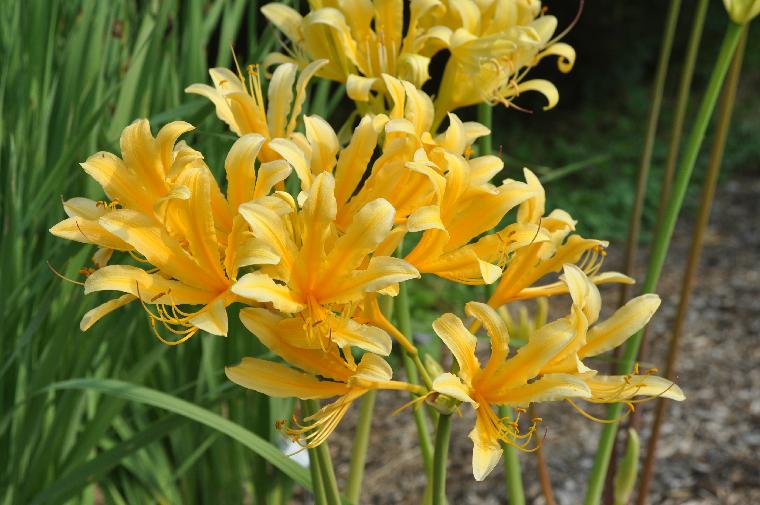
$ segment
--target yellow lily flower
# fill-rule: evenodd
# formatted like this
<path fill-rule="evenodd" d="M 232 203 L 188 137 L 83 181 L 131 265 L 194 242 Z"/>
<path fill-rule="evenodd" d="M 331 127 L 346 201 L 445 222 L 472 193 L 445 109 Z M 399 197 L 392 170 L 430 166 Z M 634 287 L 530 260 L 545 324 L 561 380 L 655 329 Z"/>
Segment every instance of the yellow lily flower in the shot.
<path fill-rule="evenodd" d="M 598 322 L 601 306 L 601 298 L 597 287 L 579 267 L 568 264 L 564 266 L 563 282 L 567 284 L 573 303 L 573 317 L 579 320 L 577 326 L 583 330 L 578 332 L 572 342 L 559 354 L 542 368 L 541 373 L 569 373 L 578 375 L 588 385 L 592 395 L 587 401 L 602 403 L 628 401 L 637 396 L 663 397 L 678 401 L 684 400 L 685 396 L 679 387 L 671 381 L 648 373 L 640 376 L 636 370 L 633 374 L 612 376 L 602 375 L 589 368 L 583 363 L 584 359 L 593 357 L 618 347 L 647 324 L 660 305 L 660 298 L 655 294 L 645 294 L 631 300 L 617 310 L 606 320 Z"/>
<path fill-rule="evenodd" d="M 343 233 L 339 233 L 335 222 L 337 213 L 336 182 L 331 173 L 323 172 L 315 178 L 298 210 L 295 202 L 284 194 L 280 195 L 286 202 L 278 210 L 254 200 L 240 206 L 239 212 L 250 226 L 254 237 L 268 244 L 279 259 L 276 264 L 264 265 L 257 271 L 244 275 L 231 288 L 232 293 L 246 299 L 262 303 L 271 303 L 276 310 L 288 314 L 301 314 L 307 328 L 319 337 L 316 341 L 324 346 L 330 338 L 330 332 L 336 314 L 352 312 L 351 307 L 360 303 L 366 293 L 385 292 L 400 282 L 419 277 L 417 270 L 404 260 L 387 256 L 371 255 L 390 232 L 394 217 L 394 209 L 385 199 L 378 199 L 368 203 L 358 211 Z"/>
<path fill-rule="evenodd" d="M 492 471 L 502 455 L 500 441 L 527 451 L 539 420 L 534 420 L 526 433 L 520 433 L 517 421 L 499 418 L 493 410 L 492 405 L 526 406 L 530 403 L 589 397 L 591 393 L 585 382 L 575 375 L 562 373 L 541 375 L 542 367 L 565 349 L 572 340 L 577 330 L 574 319 L 564 318 L 545 325 L 531 337 L 527 344 L 509 358 L 509 334 L 504 322 L 492 308 L 485 304 L 470 301 L 465 307 L 465 312 L 485 326 L 491 342 L 491 355 L 485 367 L 481 365 L 475 353 L 477 338 L 465 328 L 461 320 L 453 314 L 444 314 L 433 323 L 433 329 L 451 351 L 459 366 L 458 374 L 444 373 L 434 379 L 433 388 L 436 392 L 469 404 L 476 410 L 476 424 L 470 435 L 473 445 L 472 467 L 475 479 L 481 481 Z"/>
<path fill-rule="evenodd" d="M 237 384 L 273 397 L 295 397 L 303 399 L 323 399 L 338 396 L 337 400 L 323 407 L 314 415 L 306 418 L 307 425 L 286 429 L 285 433 L 306 447 L 314 447 L 325 441 L 333 431 L 354 401 L 370 390 L 377 389 L 403 390 L 422 393 L 422 389 L 418 386 L 392 380 L 392 370 L 384 359 L 370 352 L 365 352 L 357 365 L 348 345 L 343 348 L 343 353 L 338 352 L 334 343 L 330 343 L 325 349 L 310 347 L 308 334 L 297 325 L 290 324 L 293 318 L 286 318 L 265 309 L 247 308 L 240 311 L 241 322 L 270 350 L 298 370 L 275 362 L 249 357 L 244 359 L 240 365 L 225 368 L 226 376 Z"/>
<path fill-rule="evenodd" d="M 209 70 L 213 85 L 194 84 L 184 89 L 188 93 L 196 94 L 206 97 L 214 103 L 217 116 L 228 125 L 233 132 L 240 136 L 250 133 L 262 135 L 267 141 L 260 153 L 262 161 L 270 161 L 283 157 L 282 150 L 287 152 L 288 144 L 281 146 L 281 140 L 292 138 L 306 98 L 306 91 L 309 81 L 328 61 L 318 60 L 305 66 L 296 80 L 298 67 L 294 64 L 288 63 L 278 66 L 269 82 L 267 99 L 264 98 L 258 67 L 252 66 L 247 67 L 248 79 L 238 69 L 238 75 L 226 68 L 213 68 Z M 292 93 L 295 84 L 295 95 Z"/>
<path fill-rule="evenodd" d="M 535 194 L 527 184 L 509 179 L 497 187 L 488 181 L 503 168 L 503 162 L 496 156 L 485 156 L 469 160 L 445 151 L 443 155 L 445 166 L 414 164 L 415 168 L 422 172 L 432 170 L 431 179 L 440 179 L 440 188 L 435 202 L 417 209 L 409 217 L 405 225 L 410 232 L 423 231 L 421 239 L 405 258 L 422 273 L 431 273 L 464 284 L 491 284 L 499 278 L 510 254 L 515 251 L 530 244 L 535 238 L 538 227 L 517 223 L 507 226 L 498 233 L 486 235 L 474 243 L 469 243 L 472 239 L 497 226 L 507 212 Z"/>
<path fill-rule="evenodd" d="M 488 302 L 493 307 L 498 307 L 513 301 L 567 293 L 568 289 L 567 284 L 559 280 L 542 286 L 533 285 L 548 274 L 559 272 L 565 263 L 578 264 L 595 284 L 618 283 L 634 283 L 633 279 L 620 273 L 612 272 L 599 273 L 606 254 L 607 241 L 587 239 L 573 233 L 576 223 L 569 214 L 561 210 L 556 210 L 545 216 L 545 192 L 538 179 L 530 170 L 524 169 L 526 183 L 534 193 L 532 197 L 521 204 L 517 216 L 517 223 L 524 225 L 533 225 L 538 228 L 534 239 L 525 246 L 515 251 L 507 263 L 500 280 Z"/>
<path fill-rule="evenodd" d="M 723 0 L 724 5 L 732 21 L 738 24 L 745 24 L 749 22 L 760 14 L 760 0 Z"/>
<path fill-rule="evenodd" d="M 295 10 L 283 4 L 273 2 L 262 7 L 262 12 L 291 41 L 290 56 L 274 52 L 264 60 L 268 63 L 293 62 L 303 67 L 309 61 L 325 59 L 331 62 L 318 71 L 321 77 L 346 84 L 348 97 L 359 102 L 369 102 L 372 92 L 384 91 L 382 74 L 388 74 L 412 82 L 418 89 L 429 79 L 428 68 L 431 56 L 443 46 L 435 41 L 435 37 L 420 29 L 420 23 L 430 12 L 439 7 L 436 1 L 411 1 L 409 23 L 404 34 L 404 0 L 379 0 L 356 2 L 348 2 L 309 0 L 310 13 L 304 18 Z"/>
<path fill-rule="evenodd" d="M 254 161 L 265 140 L 261 135 L 244 135 L 232 147 L 225 163 L 229 187 L 226 199 L 200 154 L 181 143 L 174 147 L 177 136 L 193 127 L 185 123 L 172 123 L 162 128 L 155 139 L 146 120 L 141 120 L 126 128 L 121 139 L 122 159 L 109 153 L 97 153 L 81 165 L 101 185 L 112 203 L 99 203 L 80 198 L 71 199 L 63 205 L 70 217 L 51 228 L 51 233 L 60 237 L 119 251 L 126 251 L 147 268 L 125 265 L 109 265 L 90 272 L 84 284 L 85 294 L 98 291 L 119 291 L 126 294 L 90 310 L 79 325 L 84 331 L 101 318 L 116 309 L 138 299 L 144 306 L 153 305 L 156 311 L 149 311 L 152 327 L 159 323 L 181 337 L 177 341 L 160 340 L 173 344 L 187 340 L 199 330 L 219 335 L 227 334 L 226 307 L 237 298 L 229 291 L 241 267 L 279 261 L 267 245 L 250 236 L 245 222 L 237 214 L 237 208 L 242 202 L 268 194 L 274 185 L 287 177 L 291 168 L 282 160 L 261 164 L 257 172 Z M 181 309 L 182 305 L 202 305 L 200 309 L 190 311 Z"/>
<path fill-rule="evenodd" d="M 511 99 L 526 91 L 539 91 L 549 100 L 545 110 L 555 106 L 559 97 L 557 89 L 551 82 L 541 79 L 523 81 L 528 71 L 545 57 L 557 55 L 559 71 L 569 72 L 574 64 L 575 52 L 571 46 L 555 41 L 562 36 L 553 38 L 557 25 L 557 18 L 543 14 L 540 0 L 498 0 L 491 2 L 480 2 L 473 0 L 440 0 L 445 9 L 436 9 L 425 20 L 424 26 L 437 34 L 439 40 L 444 40 L 451 53 L 436 98 L 436 124 L 450 111 L 466 106 L 484 102 L 510 104 Z"/>

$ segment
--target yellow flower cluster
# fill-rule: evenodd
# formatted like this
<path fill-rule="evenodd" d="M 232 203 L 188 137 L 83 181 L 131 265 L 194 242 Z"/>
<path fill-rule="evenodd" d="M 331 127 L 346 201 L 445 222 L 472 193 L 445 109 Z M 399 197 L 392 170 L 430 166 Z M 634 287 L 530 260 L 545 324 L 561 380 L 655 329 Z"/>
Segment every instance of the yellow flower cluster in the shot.
<path fill-rule="evenodd" d="M 490 130 L 448 113 L 448 127 L 439 134 L 434 125 L 452 109 L 477 101 L 508 97 L 533 85 L 513 83 L 546 54 L 559 55 L 569 68 L 574 57 L 569 47 L 550 41 L 557 21 L 540 13 L 539 1 L 413 1 L 406 36 L 401 34 L 401 1 L 314 3 L 306 18 L 284 5 L 268 4 L 263 10 L 294 42 L 296 62 L 314 58 L 299 74 L 298 65 L 287 60 L 274 70 L 265 100 L 259 69 L 249 66 L 246 76 L 223 69 L 210 70 L 214 86 L 195 84 L 186 90 L 209 97 L 220 117 L 238 137 L 225 159 L 226 193 L 221 190 L 202 154 L 177 138 L 194 128 L 185 122 L 172 122 L 153 135 L 146 119 L 126 127 L 121 138 L 121 157 L 101 151 L 81 165 L 104 190 L 106 201 L 73 198 L 63 203 L 68 217 L 50 229 L 58 237 L 98 246 L 94 268 L 85 269 L 84 292 L 113 291 L 122 294 L 87 312 L 80 325 L 84 331 L 115 309 L 137 301 L 147 313 L 155 335 L 168 345 L 184 342 L 200 331 L 227 336 L 229 306 L 236 304 L 242 324 L 279 359 L 246 358 L 226 371 L 232 381 L 271 396 L 334 400 L 296 426 L 283 427 L 286 433 L 310 448 L 328 438 L 353 401 L 372 389 L 404 390 L 419 396 L 442 396 L 477 409 L 472 472 L 482 480 L 501 457 L 500 441 L 527 449 L 536 425 L 521 433 L 517 420 L 498 418 L 491 405 L 526 406 L 532 402 L 583 399 L 593 402 L 633 401 L 638 396 L 684 397 L 675 383 L 647 374 L 605 377 L 583 361 L 617 346 L 647 323 L 659 304 L 657 295 L 641 295 L 599 323 L 601 300 L 596 284 L 633 281 L 618 273 L 600 273 L 606 243 L 576 235 L 574 219 L 561 209 L 546 213 L 544 187 L 527 168 L 523 180 L 491 181 L 504 168 L 499 156 L 474 154 L 473 143 Z M 390 355 L 394 339 L 412 356 L 418 349 L 379 310 L 378 297 L 398 295 L 400 283 L 419 278 L 424 273 L 459 283 L 496 286 L 488 303 L 469 302 L 464 311 L 476 321 L 468 330 L 456 315 L 444 314 L 433 327 L 459 363 L 456 373 L 439 371 L 426 386 L 397 381 L 384 357 Z M 309 80 L 316 75 L 347 82 L 350 93 L 380 89 L 388 105 L 380 112 L 364 114 L 345 143 L 323 117 L 302 114 Z M 568 315 L 547 323 L 544 317 L 520 331 L 524 346 L 510 350 L 510 324 L 503 307 L 513 301 L 570 293 Z M 448 47 L 452 53 L 436 103 L 421 89 L 433 49 Z M 491 359 L 482 367 L 475 353 L 477 329 L 482 323 L 491 339 Z M 462 82 L 494 85 L 483 95 L 453 87 Z M 399 246 L 407 234 L 414 245 L 401 255 Z M 287 178 L 298 188 L 291 193 L 284 191 Z M 485 73 L 464 78 L 461 72 Z"/>
<path fill-rule="evenodd" d="M 409 4 L 409 18 L 404 31 L 404 0 L 363 0 L 357 1 L 309 0 L 310 12 L 305 17 L 292 8 L 280 3 L 269 3 L 261 11 L 291 42 L 284 49 L 287 54 L 273 53 L 266 58 L 266 64 L 289 62 L 305 68 L 310 62 L 324 59 L 330 61 L 317 72 L 319 76 L 345 84 L 348 96 L 360 104 L 368 104 L 375 113 L 383 110 L 382 94 L 389 95 L 382 76 L 387 74 L 401 78 L 420 88 L 430 79 L 429 68 L 431 60 L 436 54 L 450 53 L 436 93 L 436 125 L 455 109 L 484 102 L 509 104 L 511 99 L 526 91 L 538 91 L 546 96 L 549 109 L 558 102 L 558 91 L 551 82 L 540 79 L 522 81 L 528 71 L 545 57 L 557 56 L 559 71 L 569 72 L 574 64 L 575 52 L 571 46 L 556 40 L 557 18 L 543 13 L 540 0 L 412 0 Z"/>

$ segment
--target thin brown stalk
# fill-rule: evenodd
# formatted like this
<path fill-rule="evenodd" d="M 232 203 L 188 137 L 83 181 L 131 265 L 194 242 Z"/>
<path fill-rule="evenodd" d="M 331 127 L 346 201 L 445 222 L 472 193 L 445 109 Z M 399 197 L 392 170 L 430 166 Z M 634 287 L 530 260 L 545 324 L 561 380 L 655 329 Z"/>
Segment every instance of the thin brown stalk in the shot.
<path fill-rule="evenodd" d="M 684 62 L 677 98 L 675 112 L 666 162 L 661 185 L 657 216 L 657 227 L 662 220 L 669 196 L 676 167 L 686 114 L 688 107 L 692 81 L 706 14 L 708 4 L 708 0 L 700 0 L 695 11 L 687 52 Z"/>
<path fill-rule="evenodd" d="M 721 100 L 714 141 L 710 154 L 707 173 L 700 202 L 699 213 L 693 234 L 688 260 L 681 287 L 680 300 L 671 336 L 664 375 L 672 381 L 675 377 L 675 366 L 691 293 L 703 246 L 705 232 L 708 224 L 727 137 L 738 84 L 747 36 L 747 27 L 745 26 L 725 84 Z M 667 402 L 660 398 L 657 403 L 655 415 L 647 448 L 647 452 L 642 472 L 637 505 L 646 505 L 654 471 L 658 439 L 666 412 Z"/>
<path fill-rule="evenodd" d="M 543 495 L 547 505 L 557 505 L 554 495 L 551 481 L 546 460 L 542 446 L 539 446 L 535 453 L 537 472 Z M 530 418 L 536 418 L 537 416 L 536 409 L 532 404 L 529 408 Z"/>
<path fill-rule="evenodd" d="M 623 273 L 630 275 L 633 270 L 635 263 L 636 248 L 639 240 L 641 219 L 646 192 L 647 183 L 655 140 L 669 62 L 681 4 L 681 0 L 671 0 L 659 55 L 657 70 L 653 87 L 645 141 L 639 168 L 634 202 L 629 225 L 624 261 Z M 628 296 L 628 285 L 621 284 L 619 305 L 622 305 Z"/>

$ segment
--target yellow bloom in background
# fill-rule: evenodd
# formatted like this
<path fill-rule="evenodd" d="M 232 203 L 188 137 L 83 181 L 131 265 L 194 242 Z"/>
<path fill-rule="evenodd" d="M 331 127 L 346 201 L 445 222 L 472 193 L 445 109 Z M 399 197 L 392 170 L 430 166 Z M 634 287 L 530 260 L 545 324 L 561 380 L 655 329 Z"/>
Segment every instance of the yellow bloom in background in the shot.
<path fill-rule="evenodd" d="M 186 88 L 186 92 L 204 96 L 214 103 L 217 116 L 228 125 L 230 129 L 239 136 L 250 133 L 262 135 L 267 141 L 260 154 L 262 161 L 271 161 L 282 156 L 279 152 L 283 148 L 279 146 L 278 139 L 289 139 L 295 131 L 306 97 L 306 91 L 310 80 L 327 61 L 318 59 L 305 66 L 298 76 L 298 66 L 291 63 L 278 66 L 269 82 L 267 99 L 265 99 L 261 84 L 259 67 L 247 66 L 247 80 L 239 69 L 237 74 L 226 68 L 215 68 L 208 70 L 214 85 L 194 84 Z"/>
<path fill-rule="evenodd" d="M 81 165 L 103 188 L 111 203 L 95 202 L 80 198 L 68 200 L 64 206 L 70 217 L 51 228 L 51 233 L 60 237 L 129 253 L 139 265 L 103 265 L 89 275 L 84 283 L 85 293 L 100 291 L 118 291 L 125 294 L 87 312 L 80 325 L 84 331 L 105 315 L 126 304 L 139 299 L 149 313 L 154 330 L 157 322 L 180 337 L 177 341 L 162 340 L 169 344 L 187 340 L 199 330 L 226 336 L 228 324 L 225 308 L 237 298 L 229 291 L 241 267 L 278 261 L 269 247 L 251 236 L 244 221 L 237 215 L 237 206 L 243 201 L 268 194 L 273 186 L 287 177 L 291 168 L 282 160 L 263 164 L 255 170 L 256 157 L 265 140 L 261 135 L 245 135 L 233 145 L 225 164 L 229 186 L 226 199 L 200 154 L 183 143 L 175 144 L 178 135 L 193 128 L 187 123 L 172 123 L 162 128 L 154 139 L 147 120 L 140 120 L 127 127 L 121 137 L 122 158 L 103 152 L 94 155 Z M 201 308 L 181 309 L 187 305 Z"/>
<path fill-rule="evenodd" d="M 311 346 L 308 334 L 288 319 L 265 309 L 247 308 L 240 312 L 241 322 L 271 351 L 296 369 L 274 362 L 248 357 L 236 366 L 226 368 L 226 374 L 234 382 L 244 387 L 275 397 L 295 397 L 303 399 L 324 399 L 338 396 L 337 400 L 323 407 L 315 414 L 305 419 L 306 425 L 286 429 L 285 433 L 306 447 L 317 446 L 328 438 L 354 401 L 368 391 L 375 389 L 405 390 L 420 393 L 421 387 L 392 380 L 392 369 L 383 358 L 370 352 L 364 353 L 359 362 L 355 362 L 349 346 L 344 347 L 342 353 L 338 352 L 336 344 L 331 343 L 325 348 Z"/>
<path fill-rule="evenodd" d="M 554 107 L 559 99 L 558 91 L 552 82 L 541 79 L 523 81 L 529 70 L 547 56 L 557 56 L 559 71 L 569 72 L 574 65 L 575 51 L 570 45 L 558 42 L 556 37 L 557 19 L 553 16 L 543 14 L 540 0 L 497 0 L 489 2 L 480 2 L 472 0 L 440 0 L 445 9 L 435 9 L 424 21 L 423 26 L 436 33 L 438 38 L 446 41 L 446 46 L 451 53 L 436 95 L 436 124 L 450 111 L 466 106 L 484 102 L 509 104 L 513 98 L 526 91 L 538 91 L 548 99 L 547 109 Z"/>
<path fill-rule="evenodd" d="M 287 314 L 300 314 L 313 342 L 324 347 L 331 338 L 331 331 L 340 320 L 339 314 L 351 314 L 367 293 L 393 293 L 397 283 L 419 277 L 417 270 L 406 261 L 388 256 L 371 255 L 391 230 L 395 210 L 385 199 L 378 199 L 368 203 L 359 210 L 343 233 L 339 234 L 335 221 L 337 213 L 336 186 L 334 176 L 324 171 L 314 179 L 308 192 L 303 192 L 300 211 L 293 199 L 281 193 L 282 205 L 270 206 L 254 201 L 240 206 L 240 213 L 250 226 L 254 237 L 268 244 L 279 259 L 275 264 L 261 266 L 258 271 L 246 274 L 232 286 L 231 291 L 242 298 L 261 303 L 270 303 L 274 309 Z"/>
<path fill-rule="evenodd" d="M 404 0 L 368 0 L 347 2 L 310 0 L 310 12 L 304 17 L 294 9 L 283 4 L 274 2 L 261 7 L 262 12 L 290 41 L 289 55 L 274 53 L 266 58 L 267 65 L 271 63 L 294 62 L 303 67 L 310 61 L 325 59 L 330 62 L 318 71 L 321 77 L 346 84 L 347 95 L 355 101 L 368 102 L 371 92 L 383 91 L 382 73 L 411 82 L 419 88 L 429 79 L 428 67 L 431 57 L 441 46 L 434 36 L 420 29 L 420 24 L 430 12 L 441 7 L 437 1 L 415 1 L 410 3 L 410 18 L 404 34 Z"/>
<path fill-rule="evenodd" d="M 745 24 L 749 22 L 754 18 L 760 14 L 760 0 L 723 0 L 724 5 L 732 21 L 738 24 Z"/>
<path fill-rule="evenodd" d="M 502 454 L 501 441 L 524 450 L 529 450 L 536 428 L 536 420 L 524 434 L 520 432 L 517 420 L 498 418 L 491 405 L 523 407 L 535 402 L 555 401 L 570 398 L 587 398 L 591 396 L 589 388 L 583 380 L 571 374 L 562 373 L 541 375 L 541 369 L 569 345 L 577 330 L 572 318 L 563 318 L 541 327 L 513 356 L 509 357 L 510 337 L 505 323 L 490 306 L 470 301 L 465 307 L 465 312 L 483 324 L 491 340 L 491 355 L 484 368 L 475 354 L 477 338 L 465 328 L 461 320 L 453 314 L 444 314 L 433 323 L 433 329 L 451 351 L 459 366 L 458 374 L 444 373 L 435 378 L 433 384 L 434 391 L 471 405 L 476 411 L 476 424 L 470 435 L 473 442 L 473 473 L 476 480 L 481 481 L 494 469 Z"/>

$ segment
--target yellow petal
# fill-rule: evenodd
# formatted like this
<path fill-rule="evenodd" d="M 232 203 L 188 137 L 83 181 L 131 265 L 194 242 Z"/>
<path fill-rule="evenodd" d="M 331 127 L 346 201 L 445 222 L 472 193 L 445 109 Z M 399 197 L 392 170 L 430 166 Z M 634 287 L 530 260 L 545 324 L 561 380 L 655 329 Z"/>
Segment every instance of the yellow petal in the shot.
<path fill-rule="evenodd" d="M 303 22 L 303 17 L 294 9 L 282 3 L 272 2 L 261 7 L 262 14 L 291 40 L 295 43 L 299 43 L 302 39 L 300 29 Z"/>
<path fill-rule="evenodd" d="M 304 191 L 307 191 L 311 185 L 312 177 L 307 159 L 302 151 L 293 141 L 281 138 L 276 138 L 268 143 L 269 148 L 278 154 L 292 166 L 301 181 L 301 186 Z"/>
<path fill-rule="evenodd" d="M 383 199 L 378 199 L 366 204 L 355 216 L 343 235 L 339 237 L 322 266 L 320 274 L 323 278 L 328 279 L 358 268 L 367 257 L 388 235 L 393 224 L 395 211 L 389 202 Z"/>
<path fill-rule="evenodd" d="M 225 373 L 230 380 L 246 388 L 254 390 L 272 397 L 296 397 L 302 399 L 320 399 L 344 394 L 349 390 L 345 384 L 327 381 L 321 381 L 310 375 L 290 369 L 283 365 L 255 358 L 247 357 L 238 365 L 231 367 L 225 367 Z"/>
<path fill-rule="evenodd" d="M 106 212 L 106 206 L 88 198 L 79 197 L 75 197 L 63 202 L 64 211 L 66 212 L 67 216 L 71 218 L 75 217 L 79 217 L 90 220 L 95 221 Z"/>
<path fill-rule="evenodd" d="M 200 313 L 189 320 L 191 324 L 200 329 L 214 335 L 226 336 L 228 331 L 228 321 L 225 304 L 223 295 L 204 307 Z"/>
<path fill-rule="evenodd" d="M 608 403 L 616 402 L 633 398 L 639 396 L 661 397 L 683 402 L 685 396 L 680 388 L 671 381 L 661 377 L 649 375 L 615 376 L 596 375 L 584 378 L 592 393 L 593 400 Z"/>
<path fill-rule="evenodd" d="M 161 195 L 166 192 L 165 170 L 156 141 L 151 133 L 149 122 L 145 119 L 139 119 L 125 128 L 120 136 L 120 146 L 125 163 L 136 175 L 149 191 L 156 195 Z"/>
<path fill-rule="evenodd" d="M 555 43 L 550 46 L 539 53 L 537 57 L 537 62 L 548 56 L 558 56 L 557 65 L 558 69 L 563 73 L 567 73 L 571 71 L 575 62 L 576 54 L 575 49 L 567 43 Z"/>
<path fill-rule="evenodd" d="M 242 136 L 232 145 L 225 161 L 225 168 L 227 180 L 227 199 L 232 211 L 236 213 L 240 204 L 250 201 L 254 198 L 254 190 L 256 182 L 256 174 L 255 163 L 259 152 L 265 140 L 263 136 L 256 134 L 247 134 Z"/>
<path fill-rule="evenodd" d="M 71 217 L 56 224 L 50 229 L 50 233 L 58 237 L 83 243 L 98 245 L 102 247 L 124 251 L 131 250 L 133 247 L 101 226 L 99 222 L 79 217 Z"/>
<path fill-rule="evenodd" d="M 383 330 L 377 327 L 364 324 L 360 324 L 353 320 L 348 319 L 330 323 L 330 339 L 332 340 L 342 348 L 347 346 L 356 347 L 377 355 L 386 356 L 390 354 L 392 346 L 392 341 L 389 335 Z"/>
<path fill-rule="evenodd" d="M 361 299 L 365 293 L 379 291 L 393 284 L 420 277 L 419 273 L 412 265 L 405 261 L 397 258 L 382 256 L 373 256 L 365 270 L 355 271 L 340 282 L 336 282 L 322 291 L 320 302 L 325 303 L 347 303 Z"/>
<path fill-rule="evenodd" d="M 230 288 L 233 293 L 248 299 L 264 303 L 267 302 L 272 303 L 275 308 L 286 313 L 294 313 L 299 312 L 305 308 L 304 304 L 295 299 L 293 295 L 287 286 L 275 283 L 273 279 L 266 274 L 259 272 L 247 273 L 242 277 Z"/>
<path fill-rule="evenodd" d="M 366 77 L 354 74 L 350 74 L 347 78 L 346 83 L 346 93 L 350 99 L 361 102 L 366 102 L 370 100 L 370 92 L 377 89 L 381 81 L 375 77 Z"/>
<path fill-rule="evenodd" d="M 301 232 L 301 246 L 294 269 L 293 277 L 300 279 L 311 279 L 316 276 L 325 257 L 325 243 L 331 231 L 331 227 L 337 214 L 337 203 L 334 196 L 335 181 L 331 173 L 321 172 L 314 180 L 308 192 L 308 196 L 302 207 L 301 215 L 303 226 Z"/>
<path fill-rule="evenodd" d="M 568 374 L 548 374 L 531 383 L 502 391 L 498 395 L 487 394 L 488 400 L 493 403 L 514 406 L 525 406 L 534 402 L 546 402 L 563 400 L 567 398 L 591 398 L 591 392 L 588 386 L 581 378 Z"/>
<path fill-rule="evenodd" d="M 191 195 L 189 199 L 176 203 L 177 208 L 182 210 L 184 227 L 183 232 L 193 258 L 201 267 L 207 275 L 213 275 L 216 279 L 215 288 L 220 289 L 225 289 L 228 283 L 222 268 L 212 207 L 212 191 L 213 177 L 205 166 L 199 166 L 186 169 L 177 180 L 178 184 L 186 185 L 190 190 Z"/>
<path fill-rule="evenodd" d="M 583 310 L 589 325 L 595 323 L 598 319 L 601 308 L 601 297 L 598 289 L 588 277 L 578 266 L 571 264 L 565 264 L 563 267 L 565 281 L 567 282 L 570 294 L 574 303 Z"/>
<path fill-rule="evenodd" d="M 439 375 L 433 380 L 433 390 L 437 392 L 448 396 L 462 402 L 472 403 L 475 408 L 478 408 L 478 403 L 470 397 L 470 390 L 462 381 L 459 377 L 451 373 L 446 372 Z"/>
<path fill-rule="evenodd" d="M 285 180 L 291 172 L 291 166 L 284 160 L 273 160 L 273 161 L 262 163 L 259 169 L 254 194 L 254 198 L 259 198 L 268 195 L 277 184 Z"/>
<path fill-rule="evenodd" d="M 433 328 L 435 332 L 442 340 L 447 347 L 451 350 L 452 354 L 459 364 L 460 368 L 460 374 L 467 382 L 471 381 L 480 370 L 480 365 L 475 354 L 477 340 L 464 326 L 461 320 L 453 314 L 447 313 L 436 319 L 433 323 Z"/>
<path fill-rule="evenodd" d="M 525 384 L 538 375 L 542 367 L 562 351 L 573 338 L 575 328 L 568 319 L 563 318 L 547 324 L 542 327 L 531 336 L 527 344 L 519 349 L 515 355 L 509 359 L 491 376 L 487 378 L 490 385 L 499 386 L 495 394 L 500 394 L 500 391 Z"/>
<path fill-rule="evenodd" d="M 365 353 L 360 362 L 354 375 L 354 378 L 366 381 L 383 383 L 381 382 L 389 381 L 392 377 L 392 370 L 389 364 L 381 357 L 371 353 Z"/>
<path fill-rule="evenodd" d="M 354 131 L 350 142 L 347 147 L 340 152 L 335 171 L 336 184 L 335 189 L 335 196 L 339 206 L 345 204 L 352 195 L 363 176 L 377 144 L 378 134 L 371 116 L 364 116 Z"/>
<path fill-rule="evenodd" d="M 340 149 L 339 141 L 335 132 L 327 121 L 318 116 L 304 116 L 304 123 L 306 134 L 312 148 L 311 163 L 311 169 L 312 173 L 323 171 L 332 171 L 336 163 L 336 155 Z"/>
<path fill-rule="evenodd" d="M 289 120 L 289 116 L 293 99 L 293 86 L 295 82 L 297 67 L 295 64 L 285 63 L 276 68 L 269 83 L 268 96 L 268 101 L 267 120 L 269 132 L 271 137 L 283 137 L 287 134 L 285 130 Z"/>
<path fill-rule="evenodd" d="M 159 274 L 151 274 L 137 267 L 125 265 L 109 265 L 95 271 L 86 279 L 84 288 L 85 294 L 100 291 L 120 291 L 131 295 L 135 297 L 140 296 L 144 303 L 151 304 L 155 303 L 171 305 L 190 304 L 205 304 L 211 301 L 215 295 L 207 291 L 198 289 L 185 285 L 178 281 L 170 280 Z"/>
<path fill-rule="evenodd" d="M 440 211 L 440 207 L 437 205 L 431 205 L 418 208 L 407 218 L 407 229 L 411 232 L 415 232 L 433 229 L 445 230 L 446 229 L 441 220 Z"/>
<path fill-rule="evenodd" d="M 588 333 L 586 345 L 580 349 L 578 354 L 582 358 L 601 354 L 618 346 L 646 325 L 659 307 L 661 301 L 659 296 L 655 294 L 646 294 L 631 300 L 618 310 L 608 319 L 592 327 Z"/>
<path fill-rule="evenodd" d="M 254 236 L 268 245 L 280 259 L 280 265 L 282 269 L 283 280 L 287 280 L 293 264 L 297 248 L 287 228 L 284 219 L 273 210 L 262 204 L 261 199 L 241 205 L 239 208 L 239 212 L 250 226 Z"/>
<path fill-rule="evenodd" d="M 81 166 L 103 189 L 106 195 L 112 200 L 120 202 L 123 206 L 151 215 L 153 211 L 153 202 L 147 197 L 145 188 L 140 180 L 124 163 L 121 159 L 111 153 L 99 152 L 89 157 Z"/>
<path fill-rule="evenodd" d="M 212 273 L 206 271 L 173 239 L 160 227 L 152 220 L 141 214 L 128 209 L 121 209 L 110 212 L 98 220 L 101 226 L 130 245 L 162 271 L 188 285 L 203 289 L 211 287 L 218 287 L 219 281 Z"/>
<path fill-rule="evenodd" d="M 486 370 L 489 370 L 503 362 L 506 358 L 509 352 L 509 342 L 510 338 L 507 326 L 502 318 L 498 315 L 494 309 L 486 304 L 472 301 L 465 304 L 465 312 L 468 316 L 473 317 L 481 322 L 490 338 L 491 344 L 491 355 Z"/>
<path fill-rule="evenodd" d="M 307 372 L 340 381 L 346 381 L 354 373 L 337 353 L 323 351 L 318 341 L 314 342 L 315 346 L 311 348 L 300 345 L 307 342 L 309 338 L 305 333 L 303 320 L 299 318 L 286 318 L 267 309 L 259 308 L 245 308 L 240 311 L 240 319 L 244 326 L 253 334 L 272 352 L 287 362 Z"/>
<path fill-rule="evenodd" d="M 515 96 L 519 96 L 519 94 L 528 91 L 535 91 L 544 95 L 547 100 L 547 105 L 543 107 L 543 110 L 549 110 L 556 106 L 559 100 L 559 93 L 555 85 L 548 80 L 540 79 L 532 79 L 518 84 L 516 87 L 507 88 L 508 91 L 505 93 L 505 97 Z"/>
<path fill-rule="evenodd" d="M 472 465 L 474 478 L 478 481 L 483 481 L 491 472 L 495 467 L 500 459 L 502 454 L 502 450 L 498 439 L 495 435 L 495 428 L 492 423 L 486 410 L 491 408 L 486 404 L 479 407 L 476 411 L 477 414 L 475 428 L 470 432 L 469 437 L 473 442 L 473 450 Z"/>
<path fill-rule="evenodd" d="M 94 324 L 103 317 L 123 306 L 135 300 L 137 298 L 130 294 L 125 294 L 117 298 L 110 300 L 86 312 L 80 322 L 80 331 L 86 331 Z"/>
<path fill-rule="evenodd" d="M 295 130 L 298 118 L 301 113 L 303 105 L 306 99 L 306 91 L 310 80 L 320 69 L 330 62 L 325 59 L 318 59 L 308 64 L 301 72 L 296 83 L 296 94 L 293 105 L 291 114 L 291 118 L 287 127 L 287 133 L 290 134 Z"/>

